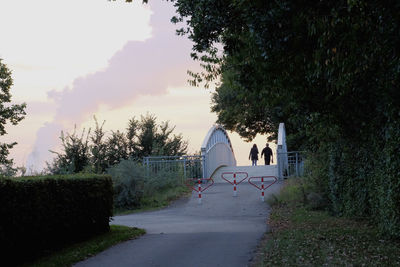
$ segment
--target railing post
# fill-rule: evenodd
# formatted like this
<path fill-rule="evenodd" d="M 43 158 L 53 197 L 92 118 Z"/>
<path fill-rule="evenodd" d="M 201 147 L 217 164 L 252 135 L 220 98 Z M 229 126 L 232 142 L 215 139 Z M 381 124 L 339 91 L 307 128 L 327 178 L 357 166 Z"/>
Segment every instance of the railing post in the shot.
<path fill-rule="evenodd" d="M 278 173 L 278 177 L 281 181 L 283 178 L 283 159 L 281 151 L 281 149 L 278 145 L 277 153 L 277 157 Z"/>
<path fill-rule="evenodd" d="M 202 175 L 204 179 L 208 177 L 205 176 L 207 176 L 207 172 L 206 159 L 206 148 L 201 148 L 202 165 Z"/>
<path fill-rule="evenodd" d="M 186 156 L 183 156 L 184 162 L 183 160 L 184 166 L 184 178 L 186 179 L 187 178 L 186 175 Z"/>
<path fill-rule="evenodd" d="M 295 157 L 296 163 L 296 176 L 298 177 L 299 176 L 298 167 L 298 153 L 297 151 L 295 155 L 297 156 Z"/>

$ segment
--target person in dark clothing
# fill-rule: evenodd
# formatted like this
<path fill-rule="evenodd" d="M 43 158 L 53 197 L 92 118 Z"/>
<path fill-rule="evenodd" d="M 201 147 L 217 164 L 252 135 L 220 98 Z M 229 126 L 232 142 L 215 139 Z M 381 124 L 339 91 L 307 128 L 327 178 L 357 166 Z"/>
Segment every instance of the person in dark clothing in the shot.
<path fill-rule="evenodd" d="M 273 164 L 273 153 L 270 147 L 269 148 L 269 144 L 267 143 L 265 148 L 262 150 L 261 154 L 261 158 L 262 158 L 264 154 L 265 164 L 266 165 L 270 165 L 271 160 Z"/>
<path fill-rule="evenodd" d="M 258 155 L 259 153 L 258 149 L 256 144 L 255 143 L 251 149 L 249 156 L 249 160 L 253 161 L 252 162 L 252 166 L 257 166 Z"/>

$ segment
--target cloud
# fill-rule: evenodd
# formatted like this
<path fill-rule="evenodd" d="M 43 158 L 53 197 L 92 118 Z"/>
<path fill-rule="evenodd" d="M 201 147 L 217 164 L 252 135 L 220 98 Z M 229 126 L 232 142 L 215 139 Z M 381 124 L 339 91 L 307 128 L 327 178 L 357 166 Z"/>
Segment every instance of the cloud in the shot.
<path fill-rule="evenodd" d="M 116 51 L 122 48 L 128 40 L 143 41 L 151 37 L 151 28 L 149 24 L 151 12 L 150 8 L 139 1 L 132 3 L 126 3 L 122 0 L 115 1 L 101 0 L 71 0 L 65 1 L 43 0 L 18 0 L 0 0 L 0 25 L 2 25 L 0 41 L 0 58 L 3 58 L 12 71 L 15 82 L 13 97 L 26 102 L 34 100 L 41 101 L 46 101 L 46 92 L 52 89 L 62 90 L 66 85 L 70 86 L 76 77 L 85 75 L 106 67 L 108 61 Z"/>
<path fill-rule="evenodd" d="M 176 26 L 169 21 L 174 14 L 174 9 L 170 3 L 152 1 L 151 8 L 153 12 L 151 20 L 151 25 L 153 29 L 153 36 L 145 41 L 129 41 L 116 53 L 111 57 L 106 68 L 91 74 L 75 79 L 71 87 L 67 87 L 60 91 L 48 91 L 48 97 L 56 103 L 57 108 L 53 122 L 46 124 L 39 129 L 33 151 L 26 162 L 29 167 L 33 165 L 39 169 L 43 167 L 44 160 L 48 160 L 49 154 L 45 151 L 54 148 L 54 134 L 59 137 L 61 126 L 70 127 L 74 124 L 81 124 L 99 110 L 100 106 L 105 105 L 112 109 L 119 108 L 133 103 L 140 96 L 150 95 L 154 96 L 166 94 L 168 86 L 174 86 L 185 85 L 188 78 L 186 74 L 187 69 L 193 69 L 197 66 L 190 58 L 191 42 L 187 39 L 175 35 Z"/>
<path fill-rule="evenodd" d="M 49 160 L 53 154 L 48 150 L 55 147 L 60 143 L 59 137 L 61 132 L 64 126 L 55 122 L 50 123 L 46 123 L 37 131 L 36 136 L 36 140 L 32 151 L 29 155 L 26 163 L 26 167 L 29 172 L 42 170 L 45 166 L 45 160 Z"/>
<path fill-rule="evenodd" d="M 56 108 L 56 104 L 53 102 L 46 101 L 48 102 L 40 101 L 31 101 L 27 103 L 26 112 L 28 114 L 28 118 L 27 116 L 24 121 L 30 117 L 33 116 L 41 116 L 51 114 L 55 112 Z"/>

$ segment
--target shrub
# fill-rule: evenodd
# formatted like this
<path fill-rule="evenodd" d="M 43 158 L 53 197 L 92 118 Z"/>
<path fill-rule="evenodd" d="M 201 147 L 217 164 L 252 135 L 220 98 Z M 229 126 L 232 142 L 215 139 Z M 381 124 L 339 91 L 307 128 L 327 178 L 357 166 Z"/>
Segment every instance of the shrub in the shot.
<path fill-rule="evenodd" d="M 113 166 L 106 171 L 111 175 L 114 189 L 114 204 L 116 208 L 135 208 L 140 206 L 140 201 L 143 196 L 144 191 L 144 187 L 145 175 L 143 167 L 139 165 L 139 164 L 129 160 L 122 160 L 120 163 Z"/>
<path fill-rule="evenodd" d="M 107 171 L 112 177 L 115 195 L 114 198 L 115 208 L 120 209 L 132 209 L 141 207 L 144 198 L 149 198 L 164 190 L 182 185 L 182 177 L 183 175 L 181 171 L 173 171 L 162 169 L 155 171 L 148 169 L 140 164 L 131 160 L 121 160 L 121 162 L 111 167 Z"/>
<path fill-rule="evenodd" d="M 0 178 L 0 201 L 1 205 L 0 214 L 0 237 L 1 251 L 6 255 L 11 256 L 14 250 L 19 254 L 17 260 L 24 260 L 42 253 L 46 250 L 63 246 L 68 243 L 86 238 L 95 234 L 109 231 L 109 220 L 112 215 L 113 199 L 112 183 L 109 176 L 89 175 L 71 175 L 69 176 L 52 176 L 16 178 L 12 179 Z"/>

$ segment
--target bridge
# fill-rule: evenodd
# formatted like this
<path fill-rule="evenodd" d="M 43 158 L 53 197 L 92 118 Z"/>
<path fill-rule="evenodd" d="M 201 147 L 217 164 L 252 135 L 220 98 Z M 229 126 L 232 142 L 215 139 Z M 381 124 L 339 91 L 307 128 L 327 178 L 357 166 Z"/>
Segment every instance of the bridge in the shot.
<path fill-rule="evenodd" d="M 247 166 L 237 166 L 235 155 L 230 138 L 226 130 L 220 125 L 213 125 L 205 137 L 201 147 L 201 154 L 188 156 L 160 156 L 144 157 L 143 164 L 149 168 L 156 169 L 167 168 L 177 170 L 183 170 L 184 178 L 212 178 L 216 182 L 222 182 L 221 174 L 225 172 L 247 172 L 249 177 L 262 176 L 274 176 L 280 179 L 293 175 L 299 176 L 303 170 L 303 162 L 301 153 L 297 152 L 288 152 L 286 142 L 286 132 L 284 123 L 280 123 L 278 131 L 277 148 L 274 152 L 277 164 L 269 165 Z"/>
<path fill-rule="evenodd" d="M 240 166 L 237 166 L 234 152 L 227 132 L 222 126 L 218 125 L 213 126 L 209 131 L 204 140 L 201 149 L 205 164 L 203 165 L 204 171 L 203 177 L 211 177 L 216 182 L 222 182 L 221 174 L 227 172 L 244 172 L 248 173 L 249 177 L 260 176 L 274 176 L 283 179 L 288 170 L 288 156 L 286 142 L 286 135 L 284 123 L 280 123 L 278 134 L 278 143 L 277 145 L 278 149 L 274 153 L 277 157 L 277 165 Z"/>

